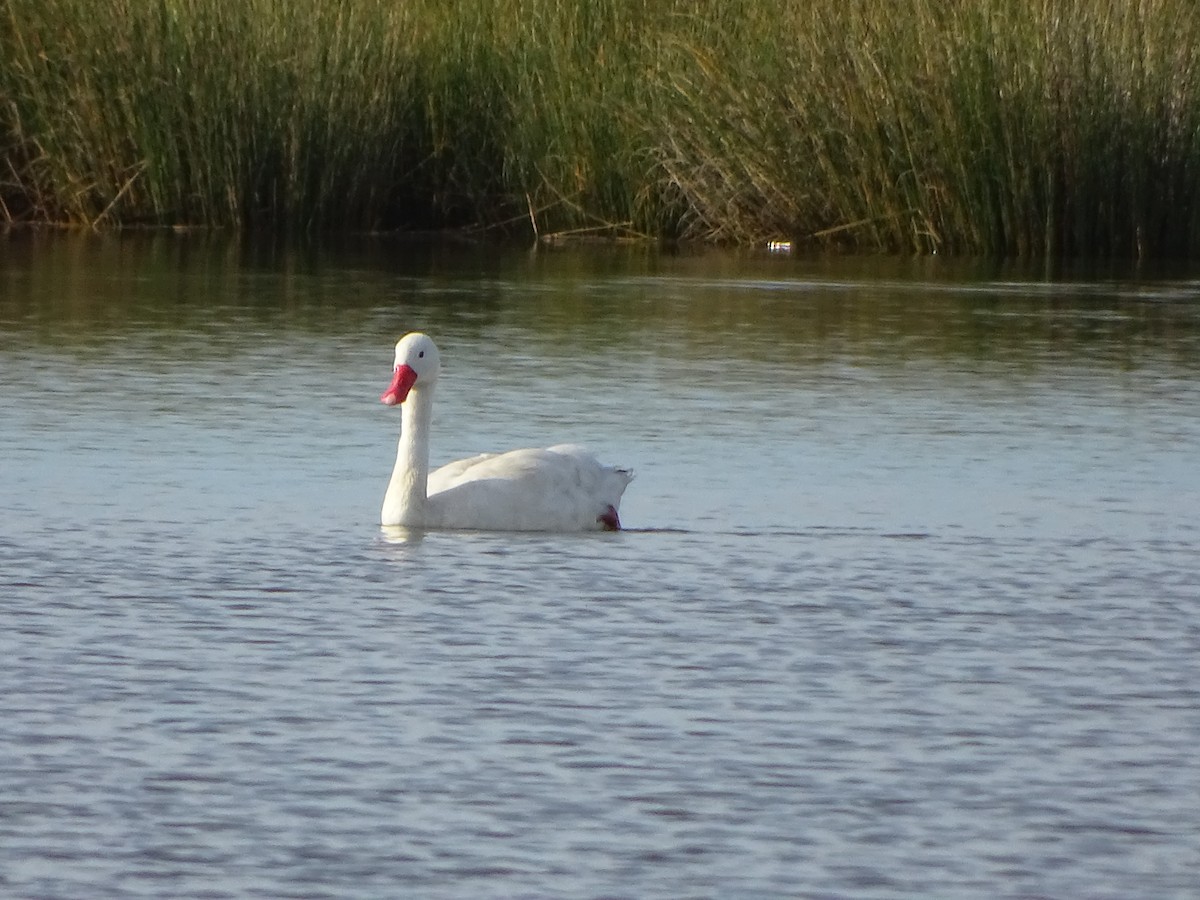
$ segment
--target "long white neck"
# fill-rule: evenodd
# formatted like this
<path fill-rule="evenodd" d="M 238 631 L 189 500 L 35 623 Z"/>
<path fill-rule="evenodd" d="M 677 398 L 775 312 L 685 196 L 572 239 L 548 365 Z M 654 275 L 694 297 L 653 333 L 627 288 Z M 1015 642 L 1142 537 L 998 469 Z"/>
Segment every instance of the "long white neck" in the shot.
<path fill-rule="evenodd" d="M 429 435 L 432 416 L 433 385 L 422 386 L 418 384 L 414 386 L 402 405 L 402 419 L 396 461 L 383 504 L 381 519 L 382 525 L 397 525 L 418 526 L 425 524 L 425 518 L 429 469 Z"/>

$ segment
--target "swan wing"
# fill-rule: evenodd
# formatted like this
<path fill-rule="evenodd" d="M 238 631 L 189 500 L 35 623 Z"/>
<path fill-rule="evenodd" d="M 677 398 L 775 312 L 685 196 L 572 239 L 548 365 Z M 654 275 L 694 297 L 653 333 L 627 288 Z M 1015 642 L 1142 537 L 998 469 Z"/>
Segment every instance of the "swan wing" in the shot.
<path fill-rule="evenodd" d="M 444 466 L 430 476 L 429 501 L 432 512 L 443 527 L 517 530 L 578 531 L 605 527 L 601 517 L 616 513 L 622 494 L 633 476 L 628 471 L 604 466 L 583 449 L 570 444 L 548 449 L 523 449 L 500 454 L 484 454 Z"/>
<path fill-rule="evenodd" d="M 429 474 L 427 491 L 430 495 L 442 492 L 463 480 L 470 480 L 472 471 L 486 461 L 500 455 L 493 453 L 484 453 L 474 456 L 454 461 L 442 466 Z"/>

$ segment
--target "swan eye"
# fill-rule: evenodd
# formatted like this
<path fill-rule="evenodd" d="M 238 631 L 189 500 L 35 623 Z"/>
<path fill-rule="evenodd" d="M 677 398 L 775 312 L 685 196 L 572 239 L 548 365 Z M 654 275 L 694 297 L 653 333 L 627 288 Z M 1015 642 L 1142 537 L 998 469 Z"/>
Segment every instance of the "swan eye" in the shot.
<path fill-rule="evenodd" d="M 424 351 L 420 351 L 418 355 L 419 358 L 423 358 L 425 355 Z"/>

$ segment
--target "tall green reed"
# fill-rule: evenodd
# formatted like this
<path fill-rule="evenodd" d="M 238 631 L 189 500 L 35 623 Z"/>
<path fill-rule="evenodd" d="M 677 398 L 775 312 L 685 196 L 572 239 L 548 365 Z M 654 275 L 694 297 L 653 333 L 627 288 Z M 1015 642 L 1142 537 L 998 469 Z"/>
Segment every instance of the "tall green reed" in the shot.
<path fill-rule="evenodd" d="M 946 0 L 796 0 L 772 5 L 746 0 L 495 0 L 294 0 L 0 0 L 0 195 L 9 216 L 91 223 L 213 224 L 298 229 L 500 225 L 538 232 L 583 230 L 736 242 L 782 238 L 874 250 L 1105 255 L 1195 254 L 1200 246 L 1200 9 L 1189 0 L 980 0 L 969 4 Z"/>

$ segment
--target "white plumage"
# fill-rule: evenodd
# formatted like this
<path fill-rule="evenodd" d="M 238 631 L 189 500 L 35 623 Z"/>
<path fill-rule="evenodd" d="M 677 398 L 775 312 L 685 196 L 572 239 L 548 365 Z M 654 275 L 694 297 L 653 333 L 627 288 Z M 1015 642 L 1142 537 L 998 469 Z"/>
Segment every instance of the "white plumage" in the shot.
<path fill-rule="evenodd" d="M 425 528 L 569 532 L 620 528 L 618 513 L 621 496 L 633 477 L 629 471 L 603 465 L 584 449 L 574 445 L 559 445 L 545 449 L 523 449 L 497 454 L 481 454 L 429 471 L 429 436 L 434 388 L 440 371 L 440 355 L 434 342 L 422 333 L 410 333 L 397 342 L 392 383 L 380 398 L 387 405 L 402 404 L 402 425 L 395 467 L 384 499 L 381 524 Z"/>

